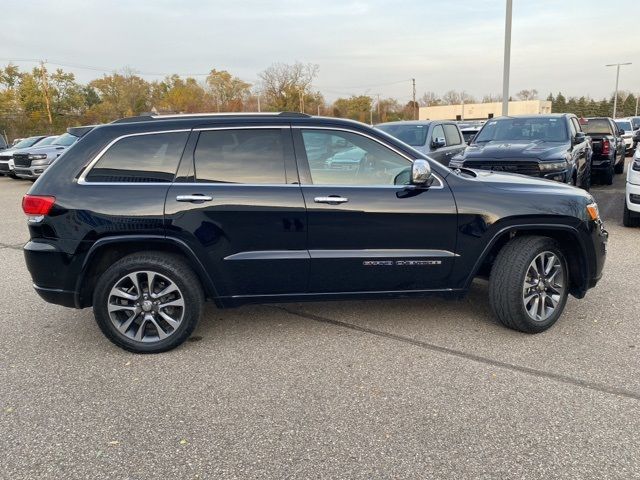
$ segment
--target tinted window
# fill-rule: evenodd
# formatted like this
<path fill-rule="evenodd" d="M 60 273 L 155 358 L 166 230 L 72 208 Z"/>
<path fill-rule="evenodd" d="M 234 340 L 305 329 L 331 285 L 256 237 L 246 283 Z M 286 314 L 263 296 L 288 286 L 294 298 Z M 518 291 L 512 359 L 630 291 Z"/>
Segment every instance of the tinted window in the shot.
<path fill-rule="evenodd" d="M 43 137 L 35 136 L 33 137 L 29 137 L 22 140 L 13 146 L 13 148 L 18 149 L 31 147 L 32 146 L 39 142 Z"/>
<path fill-rule="evenodd" d="M 576 118 L 571 118 L 571 122 L 573 127 L 573 131 L 574 129 L 576 133 L 578 132 L 582 132 L 582 128 L 581 128 L 580 124 Z"/>
<path fill-rule="evenodd" d="M 635 130 L 640 129 L 640 117 L 634 117 L 632 120 L 633 129 Z"/>
<path fill-rule="evenodd" d="M 107 150 L 87 175 L 86 180 L 90 182 L 172 182 L 188 136 L 188 132 L 177 132 L 126 137 L 118 141 Z"/>
<path fill-rule="evenodd" d="M 429 125 L 427 124 L 420 125 L 412 124 L 385 124 L 375 127 L 411 146 L 421 146 L 425 145 Z"/>
<path fill-rule="evenodd" d="M 70 146 L 78 140 L 78 137 L 75 136 L 68 133 L 66 133 L 56 138 L 54 142 L 52 143 L 53 145 L 66 146 Z"/>
<path fill-rule="evenodd" d="M 562 118 L 536 117 L 529 118 L 506 118 L 488 121 L 473 142 L 478 143 L 493 141 L 543 141 L 556 142 L 565 141 L 569 138 L 565 122 Z"/>
<path fill-rule="evenodd" d="M 433 141 L 437 138 L 441 138 L 446 140 L 446 139 L 442 125 L 438 125 L 434 127 L 431 140 Z"/>
<path fill-rule="evenodd" d="M 53 143 L 57 140 L 58 136 L 49 136 L 51 137 L 47 137 L 38 142 L 37 146 L 45 146 L 49 145 Z"/>
<path fill-rule="evenodd" d="M 625 131 L 632 131 L 631 122 L 627 121 L 617 121 L 614 123 L 616 123 L 619 129 L 621 129 Z"/>
<path fill-rule="evenodd" d="M 446 142 L 448 146 L 458 145 L 462 143 L 458 129 L 455 125 L 451 124 L 445 124 L 444 129 Z"/>
<path fill-rule="evenodd" d="M 283 135 L 280 129 L 239 129 L 237 130 L 214 130 L 201 132 L 198 141 L 194 154 L 196 178 L 202 182 L 227 183 L 263 184 L 285 184 L 285 157 Z"/>
<path fill-rule="evenodd" d="M 612 133 L 611 126 L 608 119 L 604 118 L 600 119 L 586 119 L 582 124 L 583 131 L 589 134 L 601 134 L 608 135 Z"/>
<path fill-rule="evenodd" d="M 312 182 L 316 185 L 355 185 L 353 186 L 408 184 L 410 179 L 411 162 L 405 158 L 379 143 L 365 136 L 349 132 L 326 130 L 303 130 L 302 135 L 309 164 Z"/>

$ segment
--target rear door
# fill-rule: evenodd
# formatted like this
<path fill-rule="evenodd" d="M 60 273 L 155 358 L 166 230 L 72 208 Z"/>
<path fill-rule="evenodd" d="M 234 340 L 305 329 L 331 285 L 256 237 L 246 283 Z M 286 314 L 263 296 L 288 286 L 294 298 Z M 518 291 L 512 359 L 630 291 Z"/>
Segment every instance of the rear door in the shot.
<path fill-rule="evenodd" d="M 178 178 L 168 191 L 166 202 L 167 233 L 182 239 L 192 247 L 203 261 L 212 278 L 219 297 L 270 295 L 289 293 L 305 293 L 307 286 L 309 261 L 306 246 L 306 212 L 295 164 L 290 126 L 286 124 L 273 125 L 229 126 L 202 127 L 194 130 L 181 164 Z"/>
<path fill-rule="evenodd" d="M 309 293 L 333 293 L 384 292 L 437 289 L 446 287 L 455 256 L 457 212 L 453 196 L 444 179 L 437 177 L 432 187 L 418 188 L 408 185 L 412 159 L 382 141 L 362 132 L 338 127 L 294 127 L 295 148 L 308 215 L 308 245 L 311 262 Z M 333 168 L 335 156 L 356 159 L 350 167 Z M 323 150 L 318 146 L 342 144 L 344 150 L 340 152 L 330 149 Z"/>

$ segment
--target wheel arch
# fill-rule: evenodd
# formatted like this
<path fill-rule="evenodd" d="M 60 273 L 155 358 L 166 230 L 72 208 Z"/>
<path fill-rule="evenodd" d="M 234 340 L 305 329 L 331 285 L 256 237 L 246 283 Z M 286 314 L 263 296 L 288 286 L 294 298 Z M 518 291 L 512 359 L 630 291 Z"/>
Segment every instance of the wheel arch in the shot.
<path fill-rule="evenodd" d="M 76 284 L 75 293 L 75 303 L 78 308 L 91 307 L 93 290 L 100 274 L 116 261 L 125 256 L 137 252 L 158 251 L 170 253 L 182 257 L 199 278 L 206 297 L 212 299 L 217 302 L 218 295 L 213 282 L 205 267 L 188 244 L 178 238 L 150 235 L 136 235 L 134 236 L 121 236 L 105 237 L 98 240 L 92 245 L 85 256 Z"/>
<path fill-rule="evenodd" d="M 514 225 L 503 228 L 494 235 L 481 254 L 467 280 L 465 288 L 469 288 L 472 281 L 476 276 L 487 276 L 500 250 L 512 239 L 518 236 L 543 236 L 551 238 L 557 241 L 565 257 L 569 271 L 570 285 L 569 293 L 577 298 L 583 298 L 588 288 L 589 266 L 587 250 L 578 230 L 572 226 L 555 224 L 543 225 L 529 224 L 531 225 Z"/>

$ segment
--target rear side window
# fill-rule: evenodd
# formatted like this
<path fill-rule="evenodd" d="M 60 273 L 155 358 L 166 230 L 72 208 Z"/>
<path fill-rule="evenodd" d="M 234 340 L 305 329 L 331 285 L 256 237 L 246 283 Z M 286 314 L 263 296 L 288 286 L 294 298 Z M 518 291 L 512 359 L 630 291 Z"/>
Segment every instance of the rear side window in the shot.
<path fill-rule="evenodd" d="M 90 182 L 153 182 L 168 183 L 173 181 L 189 132 L 172 132 L 125 137 L 112 145 L 101 157 L 87 175 L 85 181 Z"/>
<path fill-rule="evenodd" d="M 445 124 L 444 127 L 445 137 L 447 146 L 451 146 L 458 145 L 462 143 L 459 133 L 458 129 L 455 125 L 451 124 Z"/>
<path fill-rule="evenodd" d="M 230 129 L 224 130 L 201 131 L 195 150 L 194 156 L 196 179 L 200 182 L 250 184 L 286 184 L 285 173 L 285 145 L 283 139 L 283 132 L 279 129 Z"/>

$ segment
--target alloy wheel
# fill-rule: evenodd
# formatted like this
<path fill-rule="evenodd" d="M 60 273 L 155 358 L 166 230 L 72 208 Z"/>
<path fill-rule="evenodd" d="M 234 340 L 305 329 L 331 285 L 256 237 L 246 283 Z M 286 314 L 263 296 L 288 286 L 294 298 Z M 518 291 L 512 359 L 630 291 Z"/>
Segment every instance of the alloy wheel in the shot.
<path fill-rule="evenodd" d="M 147 343 L 157 342 L 167 338 L 176 332 L 184 317 L 185 311 L 185 304 L 183 295 L 176 283 L 166 276 L 154 271 L 144 270 L 127 274 L 118 280 L 114 285 L 109 294 L 107 307 L 111 322 L 121 334 L 135 341 Z"/>
<path fill-rule="evenodd" d="M 544 251 L 536 256 L 530 264 L 525 277 L 522 296 L 525 309 L 532 320 L 542 322 L 550 318 L 556 311 L 565 293 L 565 267 L 558 255 L 549 251 Z"/>

